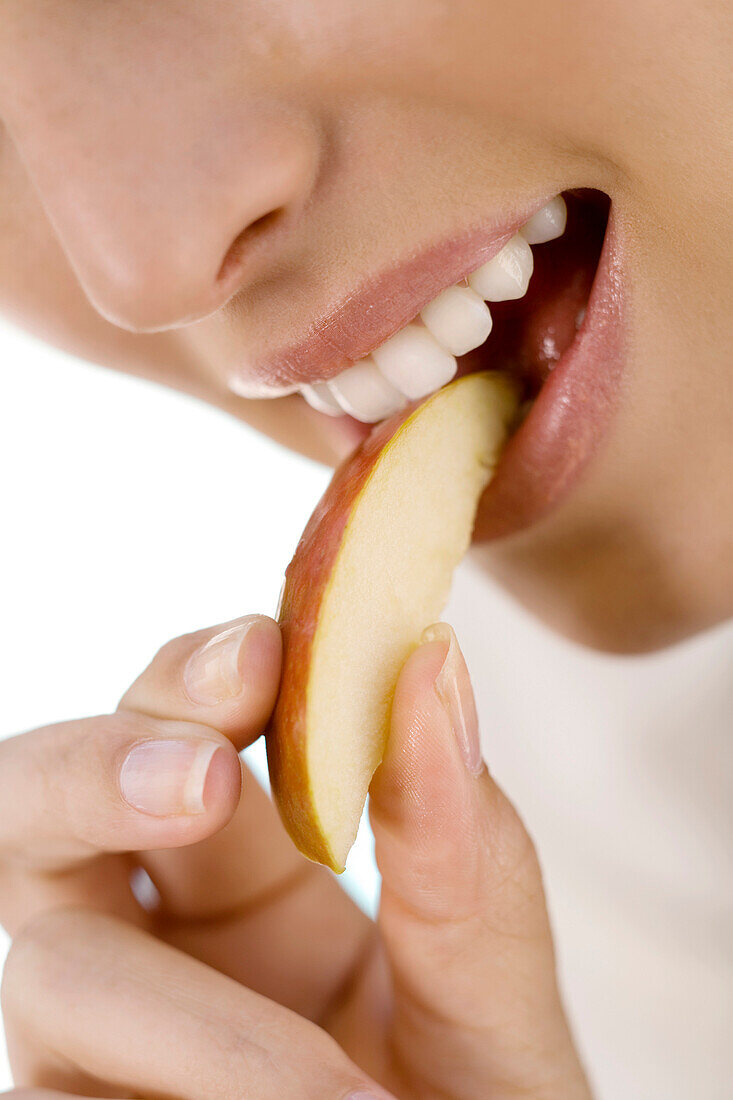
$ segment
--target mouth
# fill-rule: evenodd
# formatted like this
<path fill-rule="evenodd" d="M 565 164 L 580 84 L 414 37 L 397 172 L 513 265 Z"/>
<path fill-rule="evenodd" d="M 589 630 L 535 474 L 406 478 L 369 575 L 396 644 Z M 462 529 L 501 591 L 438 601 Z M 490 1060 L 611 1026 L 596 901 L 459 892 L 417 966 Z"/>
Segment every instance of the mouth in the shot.
<path fill-rule="evenodd" d="M 559 195 L 522 222 L 490 239 L 473 236 L 445 251 L 404 266 L 399 281 L 392 277 L 389 293 L 350 300 L 303 345 L 270 363 L 266 377 L 299 392 L 322 427 L 338 433 L 345 452 L 363 440 L 374 425 L 466 373 L 489 370 L 505 372 L 521 385 L 521 414 L 479 508 L 474 536 L 479 542 L 511 534 L 540 520 L 570 492 L 603 439 L 617 400 L 623 367 L 622 300 L 613 214 L 608 196 L 596 190 L 575 190 Z"/>

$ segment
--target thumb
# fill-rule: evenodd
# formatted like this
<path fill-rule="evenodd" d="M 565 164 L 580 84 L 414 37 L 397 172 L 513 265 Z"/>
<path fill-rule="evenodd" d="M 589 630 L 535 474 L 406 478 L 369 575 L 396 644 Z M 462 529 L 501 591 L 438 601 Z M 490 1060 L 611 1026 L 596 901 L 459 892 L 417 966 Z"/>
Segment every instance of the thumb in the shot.
<path fill-rule="evenodd" d="M 391 972 L 394 992 L 393 1040 L 396 1059 L 438 1093 L 459 1097 L 486 1096 L 487 1087 L 540 1097 L 587 1098 L 587 1088 L 568 1030 L 557 987 L 552 939 L 537 858 L 531 841 L 517 813 L 487 772 L 481 757 L 476 709 L 467 667 L 451 627 L 441 624 L 430 628 L 402 670 L 393 703 L 391 732 L 385 758 L 372 783 L 370 807 L 378 861 L 383 880 L 379 922 Z"/>

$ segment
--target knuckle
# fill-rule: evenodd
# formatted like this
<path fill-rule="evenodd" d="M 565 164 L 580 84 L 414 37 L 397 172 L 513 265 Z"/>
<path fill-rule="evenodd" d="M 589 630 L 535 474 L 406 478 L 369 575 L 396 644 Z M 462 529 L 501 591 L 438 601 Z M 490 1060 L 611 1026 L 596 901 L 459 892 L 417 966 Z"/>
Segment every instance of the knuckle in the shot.
<path fill-rule="evenodd" d="M 250 1023 L 246 1028 L 234 1020 L 216 1015 L 205 1022 L 197 1021 L 199 1039 L 203 1041 L 205 1047 L 214 1052 L 216 1062 L 226 1067 L 227 1076 L 238 1093 L 246 1092 L 248 1084 L 254 1079 L 278 1078 L 285 1070 L 278 1062 L 271 1044 L 268 1025 Z"/>
<path fill-rule="evenodd" d="M 183 653 L 187 652 L 195 646 L 198 633 L 189 633 L 169 640 L 159 647 L 148 666 L 148 670 L 155 669 L 156 671 L 162 668 L 177 665 Z"/>
<path fill-rule="evenodd" d="M 174 679 L 178 677 L 182 669 L 182 665 L 192 652 L 207 642 L 219 628 L 207 627 L 185 633 L 167 641 L 160 646 L 148 666 L 146 672 L 155 671 L 156 674 L 170 674 Z"/>
<path fill-rule="evenodd" d="M 70 769 L 82 761 L 84 774 L 105 774 L 98 771 L 99 767 L 108 768 L 110 747 L 117 745 L 125 746 L 130 740 L 139 736 L 144 723 L 139 715 L 127 712 L 116 712 L 86 720 L 81 723 L 77 736 L 72 743 L 66 745 L 63 750 Z"/>
<path fill-rule="evenodd" d="M 490 901 L 490 922 L 495 932 L 510 936 L 516 940 L 545 940 L 548 931 L 547 914 L 542 871 L 536 848 L 520 816 L 508 800 L 502 797 L 502 804 L 497 808 L 486 843 L 487 858 L 484 865 L 484 880 L 482 892 Z"/>
<path fill-rule="evenodd" d="M 89 776 L 105 776 L 109 771 L 111 755 L 115 754 L 121 759 L 127 752 L 131 743 L 143 737 L 157 737 L 165 727 L 158 718 L 141 713 L 124 710 L 90 719 L 81 724 L 78 737 L 73 744 L 66 746 L 70 771 L 81 764 L 86 783 Z"/>
<path fill-rule="evenodd" d="M 40 803 L 39 820 L 46 819 L 48 833 L 41 858 L 44 867 L 51 870 L 56 863 L 64 867 L 68 861 L 96 854 L 98 846 L 93 838 L 102 823 L 98 818 L 90 818 L 87 798 L 79 796 L 89 789 L 92 776 L 95 789 L 106 790 L 105 778 L 110 774 L 115 755 L 126 745 L 141 734 L 141 724 L 137 715 L 113 714 L 82 720 L 76 724 L 72 736 L 60 739 L 54 753 L 39 753 L 36 772 Z"/>
<path fill-rule="evenodd" d="M 73 981 L 78 952 L 74 950 L 75 941 L 81 937 L 87 944 L 94 931 L 90 923 L 103 918 L 84 909 L 69 906 L 39 912 L 21 925 L 13 938 L 5 963 L 0 991 L 0 1002 L 3 1014 L 17 1018 L 27 1018 L 32 1022 L 34 1008 L 56 989 L 62 997 L 68 981 Z"/>
<path fill-rule="evenodd" d="M 66 822 L 69 808 L 75 804 L 74 794 L 81 761 L 87 761 L 87 748 L 94 719 L 84 719 L 51 726 L 20 735 L 6 742 L 7 751 L 0 762 L 5 797 L 1 797 L 4 819 L 0 821 L 0 847 L 3 861 L 9 864 L 33 860 L 40 841 L 44 843 L 57 833 L 59 824 L 63 824 L 62 836 L 69 832 Z"/>
<path fill-rule="evenodd" d="M 121 711 L 128 707 L 132 710 L 145 709 L 157 710 L 159 695 L 177 697 L 183 693 L 182 671 L 186 661 L 191 653 L 210 632 L 203 630 L 180 636 L 165 642 L 156 652 L 146 667 L 122 697 L 119 704 Z"/>
<path fill-rule="evenodd" d="M 51 1090 L 40 1088 L 22 1087 L 14 1089 L 2 1094 L 3 1100 L 58 1100 L 57 1095 Z"/>
<path fill-rule="evenodd" d="M 247 1031 L 233 1022 L 222 1024 L 218 1021 L 216 1025 L 212 1025 L 209 1036 L 236 1080 L 247 1081 L 258 1064 L 269 1062 L 269 1053 L 266 1048 L 258 1039 L 256 1031 Z"/>
<path fill-rule="evenodd" d="M 48 929 L 50 914 L 45 913 L 29 920 L 21 927 L 12 940 L 3 971 L 0 999 L 3 1014 L 6 1018 L 23 1016 L 29 999 L 35 995 L 38 977 L 43 971 L 42 959 L 48 950 Z"/>
<path fill-rule="evenodd" d="M 541 884 L 541 876 L 539 862 L 535 846 L 519 814 L 509 800 L 503 796 L 492 821 L 491 856 L 497 874 L 502 880 L 527 887 L 532 883 Z"/>
<path fill-rule="evenodd" d="M 244 1027 L 231 1018 L 211 1018 L 205 1026 L 207 1040 L 217 1055 L 217 1062 L 227 1066 L 227 1071 L 236 1087 L 245 1091 L 251 1079 L 279 1080 L 282 1085 L 304 1089 L 303 1066 L 319 1066 L 318 1080 L 311 1080 L 309 1072 L 308 1085 L 313 1091 L 299 1092 L 304 1097 L 317 1096 L 319 1100 L 340 1100 L 350 1094 L 354 1085 L 345 1056 L 334 1040 L 317 1025 L 303 1021 L 295 1034 L 283 1032 L 283 1020 L 265 1014 L 256 1022 L 249 1014 L 248 1025 Z M 288 1058 L 283 1059 L 280 1054 L 287 1043 Z"/>

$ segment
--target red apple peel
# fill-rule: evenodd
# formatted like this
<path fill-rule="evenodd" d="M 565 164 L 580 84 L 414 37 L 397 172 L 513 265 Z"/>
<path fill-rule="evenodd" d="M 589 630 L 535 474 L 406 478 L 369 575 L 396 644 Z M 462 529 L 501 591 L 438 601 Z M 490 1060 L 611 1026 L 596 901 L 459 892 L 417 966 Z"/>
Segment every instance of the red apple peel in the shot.
<path fill-rule="evenodd" d="M 393 692 L 400 668 L 428 625 L 438 619 L 449 594 L 452 572 L 469 546 L 478 501 L 493 472 L 518 406 L 512 382 L 496 372 L 466 375 L 378 426 L 336 473 L 308 523 L 288 569 L 279 616 L 284 640 L 283 679 L 267 742 L 272 790 L 283 820 L 297 847 L 309 858 L 341 872 L 356 835 L 370 780 L 384 754 Z"/>

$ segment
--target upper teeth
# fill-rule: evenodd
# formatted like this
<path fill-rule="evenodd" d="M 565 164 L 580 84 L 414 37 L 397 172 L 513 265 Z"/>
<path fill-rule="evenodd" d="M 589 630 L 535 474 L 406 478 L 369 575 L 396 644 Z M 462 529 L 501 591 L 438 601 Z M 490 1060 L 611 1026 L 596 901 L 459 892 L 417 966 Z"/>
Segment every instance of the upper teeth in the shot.
<path fill-rule="evenodd" d="M 346 413 L 363 422 L 372 423 L 388 417 L 411 400 L 425 396 L 451 381 L 457 370 L 456 358 L 481 345 L 489 335 L 492 325 L 491 313 L 485 303 L 521 298 L 526 292 L 533 269 L 531 245 L 553 240 L 564 232 L 567 206 L 559 194 L 541 210 L 534 214 L 497 254 L 468 277 L 468 286 L 456 285 L 443 291 L 421 311 L 420 321 L 409 324 L 366 357 L 328 381 L 302 385 L 300 391 L 307 402 L 318 411 L 336 416 Z"/>
<path fill-rule="evenodd" d="M 537 244 L 552 240 L 562 235 L 566 226 L 567 214 L 566 204 L 562 196 L 558 195 L 543 208 L 531 217 L 520 230 L 520 233 L 529 244 Z"/>
<path fill-rule="evenodd" d="M 518 299 L 526 293 L 533 270 L 533 256 L 530 246 L 521 235 L 517 234 L 490 260 L 471 275 L 468 280 L 470 286 L 482 297 L 495 302 Z"/>
<path fill-rule="evenodd" d="M 421 318 L 428 331 L 451 355 L 460 356 L 483 343 L 491 332 L 492 322 L 490 311 L 478 293 L 469 287 L 454 286 L 445 290 L 422 310 Z"/>
<path fill-rule="evenodd" d="M 406 404 L 407 397 L 395 388 L 373 360 L 369 356 L 342 372 L 328 384 L 332 396 L 340 408 L 356 418 L 368 422 L 375 422 L 389 415 Z"/>
<path fill-rule="evenodd" d="M 410 399 L 416 399 L 422 397 L 446 384 L 456 373 L 457 365 L 455 357 L 438 342 L 428 328 L 415 324 L 409 324 L 373 352 L 372 356 L 378 368 L 397 390 Z M 337 380 L 334 392 L 338 395 Z"/>

